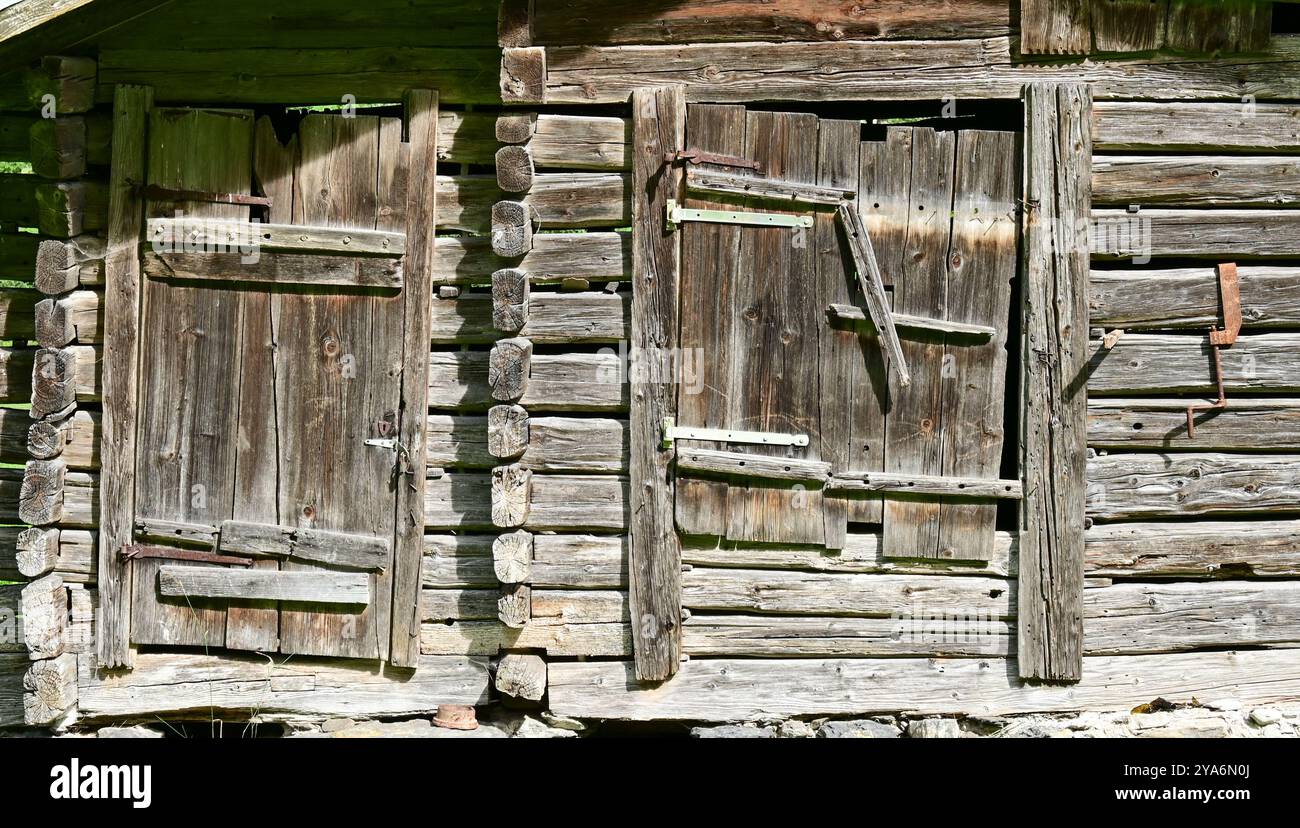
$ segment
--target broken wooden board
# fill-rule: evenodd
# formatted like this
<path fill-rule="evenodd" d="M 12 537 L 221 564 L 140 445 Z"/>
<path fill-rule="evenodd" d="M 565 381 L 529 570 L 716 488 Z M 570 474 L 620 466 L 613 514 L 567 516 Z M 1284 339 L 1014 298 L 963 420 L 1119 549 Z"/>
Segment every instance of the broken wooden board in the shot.
<path fill-rule="evenodd" d="M 219 550 L 236 555 L 277 558 L 322 563 L 332 566 L 370 571 L 380 570 L 387 564 L 390 551 L 390 543 L 387 538 L 311 529 L 305 529 L 229 520 L 221 524 L 218 545 Z"/>
<path fill-rule="evenodd" d="M 244 601 L 308 602 L 316 604 L 369 604 L 371 598 L 369 577 L 361 573 L 289 572 L 164 565 L 158 570 L 159 590 L 163 596 Z"/>

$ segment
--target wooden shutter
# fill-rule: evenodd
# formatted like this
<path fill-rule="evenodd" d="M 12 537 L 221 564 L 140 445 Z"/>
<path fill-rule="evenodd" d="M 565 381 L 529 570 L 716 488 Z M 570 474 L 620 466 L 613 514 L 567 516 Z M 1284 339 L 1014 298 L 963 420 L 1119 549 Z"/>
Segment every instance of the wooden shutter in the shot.
<path fill-rule="evenodd" d="M 1006 345 L 1012 281 L 1016 273 L 1019 175 L 1015 132 L 890 127 L 884 140 L 863 141 L 861 122 L 820 119 L 812 115 L 746 111 L 743 107 L 691 105 L 686 139 L 690 149 L 758 162 L 762 173 L 739 168 L 728 171 L 780 187 L 806 188 L 794 202 L 727 196 L 690 185 L 704 173 L 689 171 L 686 207 L 812 217 L 809 228 L 761 227 L 704 221 L 683 222 L 681 346 L 701 375 L 679 386 L 677 427 L 807 436 L 807 445 L 781 447 L 691 439 L 677 443 L 676 513 L 679 531 L 739 542 L 790 543 L 843 548 L 849 523 L 879 526 L 886 556 L 985 560 L 992 554 L 998 496 L 1016 496 L 1019 483 L 999 480 L 1005 429 Z M 823 199 L 844 191 L 857 196 L 851 201 L 880 266 L 903 354 L 893 365 L 873 327 L 843 219 Z"/>
<path fill-rule="evenodd" d="M 311 114 L 283 144 L 269 121 L 242 110 L 154 109 L 147 118 L 148 174 L 136 189 L 148 219 L 140 259 L 138 392 L 132 400 L 105 399 L 106 408 L 132 407 L 137 421 L 131 499 L 104 504 L 107 512 L 129 511 L 133 541 L 102 550 L 131 589 L 107 600 L 129 600 L 129 644 L 212 647 L 411 662 L 406 632 L 416 614 L 423 520 L 422 493 L 428 324 L 430 213 L 420 203 L 432 194 L 420 182 L 436 115 L 436 97 L 421 93 L 408 144 L 400 118 Z M 233 239 L 237 247 L 215 250 L 212 245 Z"/>

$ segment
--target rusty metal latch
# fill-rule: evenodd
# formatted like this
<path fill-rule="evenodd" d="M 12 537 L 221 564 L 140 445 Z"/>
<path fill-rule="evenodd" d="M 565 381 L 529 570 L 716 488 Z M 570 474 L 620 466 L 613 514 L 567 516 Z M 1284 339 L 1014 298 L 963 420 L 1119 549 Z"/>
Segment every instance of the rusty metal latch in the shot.
<path fill-rule="evenodd" d="M 1194 415 L 1199 412 L 1227 409 L 1228 404 L 1222 370 L 1221 349 L 1232 345 L 1237 339 L 1242 325 L 1239 278 L 1236 263 L 1225 263 L 1217 266 L 1217 272 L 1224 323 L 1224 327 L 1221 331 L 1217 325 L 1212 325 L 1208 335 L 1213 358 L 1214 378 L 1218 393 L 1217 401 L 1209 404 L 1189 406 L 1187 410 L 1188 439 L 1195 439 Z"/>
<path fill-rule="evenodd" d="M 370 438 L 363 441 L 366 446 L 381 448 L 394 452 L 394 465 L 393 476 L 413 476 L 414 471 L 408 449 L 398 440 L 389 438 Z"/>
<path fill-rule="evenodd" d="M 151 559 L 178 560 L 240 566 L 249 566 L 254 562 L 249 558 L 229 556 L 206 551 L 144 545 L 124 545 L 121 550 L 120 555 L 123 560 Z"/>
<path fill-rule="evenodd" d="M 751 170 L 763 175 L 763 165 L 756 161 L 734 156 L 705 152 L 696 148 L 692 147 L 688 149 L 666 152 L 664 156 L 664 161 L 669 164 L 683 162 L 691 164 L 708 164 Z"/>

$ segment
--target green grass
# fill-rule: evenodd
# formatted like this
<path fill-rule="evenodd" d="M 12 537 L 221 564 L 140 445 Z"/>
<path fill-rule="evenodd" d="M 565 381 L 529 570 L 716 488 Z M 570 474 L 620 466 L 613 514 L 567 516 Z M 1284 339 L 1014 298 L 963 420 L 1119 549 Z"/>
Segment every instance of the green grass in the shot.
<path fill-rule="evenodd" d="M 31 164 L 27 162 L 9 161 L 0 161 L 0 173 L 25 174 L 32 174 L 33 170 Z"/>

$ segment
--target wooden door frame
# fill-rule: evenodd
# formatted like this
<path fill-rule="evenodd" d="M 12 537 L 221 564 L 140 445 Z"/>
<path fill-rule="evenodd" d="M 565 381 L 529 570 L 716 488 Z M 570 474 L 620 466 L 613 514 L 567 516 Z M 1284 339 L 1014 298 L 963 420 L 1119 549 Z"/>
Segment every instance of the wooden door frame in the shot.
<path fill-rule="evenodd" d="M 103 406 L 98 553 L 98 580 L 100 592 L 96 652 L 100 669 L 131 668 L 135 654 L 130 642 L 132 569 L 117 552 L 134 541 L 137 405 L 140 366 L 141 262 L 145 201 L 137 186 L 146 179 L 149 114 L 154 104 L 151 87 L 120 85 L 114 91 L 113 140 L 105 266 L 105 325 L 102 377 Z M 429 351 L 436 210 L 436 169 L 439 98 L 437 91 L 416 89 L 405 95 L 405 128 L 410 154 L 408 160 L 407 245 L 403 302 L 403 354 L 398 437 L 413 472 L 398 483 L 395 506 L 390 664 L 413 668 L 419 661 L 419 609 L 420 565 L 423 555 L 427 409 L 427 363 Z"/>

